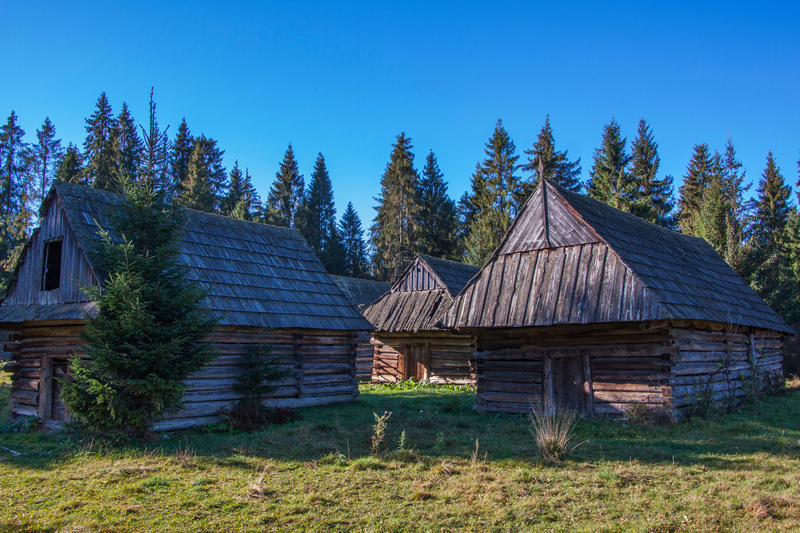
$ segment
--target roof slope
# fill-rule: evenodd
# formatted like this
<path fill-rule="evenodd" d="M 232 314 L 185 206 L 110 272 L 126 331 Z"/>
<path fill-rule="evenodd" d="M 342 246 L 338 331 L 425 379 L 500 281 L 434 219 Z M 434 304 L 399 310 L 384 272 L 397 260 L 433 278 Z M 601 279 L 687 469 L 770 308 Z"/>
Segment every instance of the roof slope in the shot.
<path fill-rule="evenodd" d="M 223 325 L 240 325 L 271 328 L 294 328 L 352 330 L 367 330 L 372 328 L 352 306 L 297 231 L 291 229 L 244 221 L 187 209 L 187 223 L 181 240 L 182 258 L 190 269 L 189 278 L 203 285 L 209 293 L 204 303 Z M 123 201 L 120 195 L 69 183 L 57 182 L 54 187 L 83 251 L 91 250 L 97 239 L 98 226 L 110 228 L 110 213 Z M 97 266 L 90 252 L 87 257 L 94 270 Z"/>
<path fill-rule="evenodd" d="M 417 253 L 416 257 L 391 287 L 391 291 L 363 310 L 363 314 L 375 327 L 378 331 L 395 332 L 413 332 L 437 329 L 443 311 L 451 305 L 453 298 L 480 269 L 473 266 Z"/>
<path fill-rule="evenodd" d="M 694 319 L 758 327 L 792 333 L 791 329 L 724 261 L 705 240 L 668 230 L 580 194 L 568 191 L 544 180 L 531 196 L 489 262 L 456 299 L 442 319 L 449 326 L 472 327 L 504 327 L 658 319 Z"/>
<path fill-rule="evenodd" d="M 331 275 L 331 278 L 343 292 L 350 302 L 359 310 L 369 305 L 390 289 L 391 285 L 386 282 L 341 276 Z"/>

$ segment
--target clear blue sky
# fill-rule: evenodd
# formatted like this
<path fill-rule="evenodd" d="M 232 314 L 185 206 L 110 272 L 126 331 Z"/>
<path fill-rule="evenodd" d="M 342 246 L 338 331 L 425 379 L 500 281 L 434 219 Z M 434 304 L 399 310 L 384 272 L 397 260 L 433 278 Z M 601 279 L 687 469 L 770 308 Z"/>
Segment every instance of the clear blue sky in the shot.
<path fill-rule="evenodd" d="M 229 170 L 235 161 L 249 168 L 261 195 L 265 197 L 289 141 L 293 144 L 303 174 L 308 181 L 318 151 L 326 156 L 339 215 L 352 200 L 367 228 L 375 214 L 372 208 L 395 135 L 405 131 L 412 139 L 418 169 L 433 148 L 455 200 L 468 188 L 470 177 L 498 118 L 502 119 L 520 153 L 531 146 L 549 113 L 557 147 L 581 159 L 585 181 L 605 123 L 615 116 L 630 143 L 641 116 L 651 125 L 662 157 L 661 174 L 673 174 L 678 186 L 695 144 L 705 142 L 720 150 L 730 134 L 751 181 L 758 181 L 771 148 L 787 182 L 795 186 L 800 148 L 800 3 L 796 2 L 398 2 L 49 2 L 0 0 L 4 48 L 0 65 L 0 113 L 3 122 L 15 110 L 30 142 L 46 116 L 50 117 L 63 141 L 83 144 L 84 124 L 101 92 L 106 91 L 116 114 L 125 100 L 138 122 L 146 121 L 150 86 L 154 86 L 159 121 L 173 136 L 183 116 L 193 132 L 218 139 Z"/>

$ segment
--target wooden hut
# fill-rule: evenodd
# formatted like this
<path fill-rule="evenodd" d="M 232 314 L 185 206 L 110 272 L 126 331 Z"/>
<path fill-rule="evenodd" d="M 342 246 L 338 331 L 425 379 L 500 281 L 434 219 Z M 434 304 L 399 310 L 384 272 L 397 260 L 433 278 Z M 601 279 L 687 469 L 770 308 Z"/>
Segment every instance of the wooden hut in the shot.
<path fill-rule="evenodd" d="M 384 294 L 389 291 L 391 283 L 341 276 L 331 275 L 332 278 L 355 308 L 360 312 L 370 304 Z M 373 348 L 371 335 L 367 332 L 359 332 L 357 339 L 356 377 L 361 382 L 370 381 L 373 369 Z"/>
<path fill-rule="evenodd" d="M 477 267 L 424 255 L 418 254 L 392 286 L 390 291 L 365 309 L 363 313 L 373 326 L 374 362 L 372 378 L 374 382 L 393 382 L 413 378 L 419 381 L 425 380 L 435 383 L 467 384 L 474 383 L 474 374 L 470 364 L 474 349 L 474 340 L 470 335 L 455 334 L 438 326 L 440 315 L 452 302 L 454 297 L 478 271 Z"/>
<path fill-rule="evenodd" d="M 477 339 L 477 410 L 523 412 L 538 404 L 549 410 L 562 406 L 588 414 L 621 414 L 636 404 L 664 407 L 678 420 L 688 405 L 701 400 L 733 401 L 752 390 L 782 385 L 782 336 L 794 332 L 702 239 L 676 233 L 545 181 L 537 187 L 490 259 L 444 314 L 443 323 Z"/>
<path fill-rule="evenodd" d="M 188 210 L 188 218 L 181 244 L 182 258 L 190 268 L 190 277 L 209 291 L 205 304 L 220 322 L 209 338 L 220 354 L 214 362 L 188 379 L 184 408 L 159 422 L 157 429 L 174 429 L 220 421 L 220 411 L 241 397 L 231 388 L 242 371 L 240 360 L 251 346 L 270 345 L 290 374 L 270 399 L 273 406 L 298 407 L 353 400 L 358 394 L 355 364 L 356 333 L 372 327 L 352 306 L 297 231 Z M 70 418 L 60 397 L 59 383 L 54 377 L 69 377 L 69 362 L 74 353 L 85 358 L 79 334 L 87 317 L 97 310 L 82 288 L 102 281 L 91 252 L 99 227 L 110 227 L 109 214 L 121 204 L 121 196 L 78 185 L 57 182 L 40 208 L 41 225 L 34 233 L 22 255 L 5 298 L 0 305 L 1 328 L 16 331 L 8 348 L 14 360 L 5 367 L 12 372 L 11 412 L 18 415 L 37 415 L 48 421 L 62 421 Z"/>

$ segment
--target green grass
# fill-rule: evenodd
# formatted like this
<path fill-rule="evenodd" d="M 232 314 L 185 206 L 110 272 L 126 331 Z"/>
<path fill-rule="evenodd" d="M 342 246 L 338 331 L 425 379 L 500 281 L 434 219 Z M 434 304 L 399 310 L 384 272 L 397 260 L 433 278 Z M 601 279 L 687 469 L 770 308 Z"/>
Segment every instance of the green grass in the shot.
<path fill-rule="evenodd" d="M 461 390 L 366 388 L 354 403 L 302 410 L 304 420 L 252 434 L 233 434 L 189 430 L 149 444 L 112 445 L 101 441 L 82 441 L 67 432 L 48 433 L 21 431 L 0 434 L 0 531 L 507 531 L 800 531 L 800 389 L 795 388 L 720 419 L 652 428 L 600 420 L 577 423 L 574 443 L 582 443 L 562 463 L 539 460 L 525 417 L 479 415 L 470 411 L 475 394 Z M 389 412 L 385 446 L 376 458 L 370 453 L 374 414 Z M 0 406 L 7 402 L 8 380 L 0 381 Z M 403 430 L 406 446 L 397 449 Z"/>

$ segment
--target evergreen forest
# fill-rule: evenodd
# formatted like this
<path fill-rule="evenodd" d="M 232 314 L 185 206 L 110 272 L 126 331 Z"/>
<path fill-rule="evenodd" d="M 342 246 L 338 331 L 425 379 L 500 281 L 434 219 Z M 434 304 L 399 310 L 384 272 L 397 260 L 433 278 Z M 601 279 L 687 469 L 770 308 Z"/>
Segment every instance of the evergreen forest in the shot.
<path fill-rule="evenodd" d="M 400 132 L 389 148 L 388 158 L 374 206 L 375 216 L 366 228 L 349 198 L 339 218 L 334 198 L 333 182 L 321 152 L 305 178 L 291 143 L 275 166 L 275 179 L 262 198 L 246 164 L 224 162 L 225 152 L 216 138 L 192 131 L 185 117 L 171 135 L 157 123 L 152 92 L 149 124 L 138 124 L 124 101 L 116 113 L 106 93 L 101 93 L 85 123 L 85 140 L 64 145 L 49 117 L 32 134 L 26 134 L 14 110 L 0 129 L 0 281 L 5 287 L 23 247 L 37 223 L 38 209 L 55 179 L 120 193 L 122 183 L 154 175 L 166 185 L 171 201 L 185 207 L 254 222 L 297 228 L 331 274 L 393 281 L 417 252 L 480 266 L 490 257 L 536 184 L 544 178 L 570 190 L 585 194 L 658 225 L 705 239 L 788 323 L 800 323 L 800 214 L 789 182 L 769 151 L 753 191 L 732 138 L 717 147 L 704 141 L 694 145 L 677 191 L 672 176 L 661 173 L 656 134 L 644 118 L 640 120 L 630 143 L 613 117 L 604 127 L 591 162 L 582 162 L 557 149 L 550 119 L 547 115 L 533 145 L 519 152 L 501 120 L 497 121 L 482 154 L 478 153 L 469 189 L 454 201 L 436 155 L 432 150 L 416 159 L 411 137 Z M 582 180 L 583 165 L 588 166 L 588 175 Z"/>

